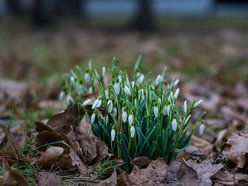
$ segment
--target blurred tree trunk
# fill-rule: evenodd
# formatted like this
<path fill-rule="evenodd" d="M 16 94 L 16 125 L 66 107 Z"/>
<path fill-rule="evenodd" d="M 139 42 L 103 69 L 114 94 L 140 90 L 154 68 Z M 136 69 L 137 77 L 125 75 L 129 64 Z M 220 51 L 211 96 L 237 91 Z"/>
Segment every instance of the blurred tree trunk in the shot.
<path fill-rule="evenodd" d="M 133 24 L 134 28 L 135 28 L 141 31 L 149 31 L 154 30 L 154 20 L 152 8 L 152 0 L 138 0 L 138 11 Z"/>
<path fill-rule="evenodd" d="M 21 4 L 19 0 L 8 0 L 7 2 L 10 12 L 14 15 L 18 16 L 22 14 L 21 8 Z"/>

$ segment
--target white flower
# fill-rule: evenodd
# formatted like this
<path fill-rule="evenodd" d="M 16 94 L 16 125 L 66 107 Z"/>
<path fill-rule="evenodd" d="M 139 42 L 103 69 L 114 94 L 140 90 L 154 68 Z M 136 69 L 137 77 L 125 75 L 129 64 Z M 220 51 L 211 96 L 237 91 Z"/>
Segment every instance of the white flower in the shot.
<path fill-rule="evenodd" d="M 131 86 L 133 89 L 135 84 L 134 81 L 131 82 Z"/>
<path fill-rule="evenodd" d="M 89 87 L 88 92 L 88 94 L 92 94 L 93 92 L 93 87 Z"/>
<path fill-rule="evenodd" d="M 109 100 L 107 103 L 107 109 L 108 113 L 111 113 L 113 110 L 113 104 L 112 100 Z"/>
<path fill-rule="evenodd" d="M 96 99 L 93 104 L 92 106 L 92 110 L 93 109 L 101 107 L 102 101 L 103 100 L 97 99 Z"/>
<path fill-rule="evenodd" d="M 91 116 L 91 123 L 92 125 L 95 121 L 96 115 L 94 112 Z"/>
<path fill-rule="evenodd" d="M 122 82 L 122 77 L 123 76 L 119 75 L 118 76 L 119 83 Z"/>
<path fill-rule="evenodd" d="M 178 97 L 180 89 L 179 88 L 177 89 L 176 90 L 174 94 L 175 101 Z"/>
<path fill-rule="evenodd" d="M 105 95 L 106 99 L 109 99 L 109 94 L 108 90 L 105 90 Z"/>
<path fill-rule="evenodd" d="M 115 117 L 117 117 L 117 108 L 115 106 L 113 109 L 112 115 Z"/>
<path fill-rule="evenodd" d="M 156 87 L 157 86 L 163 81 L 163 77 L 159 74 L 156 79 L 155 82 Z"/>
<path fill-rule="evenodd" d="M 114 90 L 116 95 L 119 95 L 120 91 L 120 84 L 119 83 L 115 83 L 114 86 Z"/>
<path fill-rule="evenodd" d="M 205 125 L 203 124 L 201 124 L 199 128 L 199 134 L 202 135 L 203 135 L 205 129 Z"/>
<path fill-rule="evenodd" d="M 138 77 L 136 83 L 138 84 L 136 85 L 141 85 L 143 83 L 144 79 L 144 75 L 141 73 Z"/>
<path fill-rule="evenodd" d="M 177 123 L 176 119 L 173 119 L 171 124 L 173 131 L 176 131 L 177 129 Z"/>
<path fill-rule="evenodd" d="M 164 117 L 165 115 L 169 115 L 170 113 L 170 105 L 166 106 L 166 104 L 163 109 L 163 113 Z"/>
<path fill-rule="evenodd" d="M 83 102 L 83 106 L 89 105 L 90 104 L 92 100 L 90 99 L 88 99 Z"/>
<path fill-rule="evenodd" d="M 194 107 L 195 108 L 200 105 L 203 100 L 202 99 L 198 101 L 194 104 L 193 108 Z"/>
<path fill-rule="evenodd" d="M 105 77 L 106 73 L 106 67 L 102 67 L 102 76 Z"/>
<path fill-rule="evenodd" d="M 116 139 L 115 138 L 116 133 L 114 129 L 112 129 L 111 132 L 111 140 L 112 142 Z"/>
<path fill-rule="evenodd" d="M 175 88 L 178 84 L 180 80 L 178 79 L 177 78 L 174 82 L 174 86 Z"/>
<path fill-rule="evenodd" d="M 68 105 L 74 102 L 74 101 L 71 95 L 67 95 L 66 99 L 67 105 Z"/>
<path fill-rule="evenodd" d="M 91 78 L 89 73 L 85 73 L 84 75 L 84 79 L 87 85 L 89 83 Z"/>
<path fill-rule="evenodd" d="M 184 108 L 183 106 L 184 113 L 187 113 L 187 101 L 185 99 L 184 104 Z"/>
<path fill-rule="evenodd" d="M 70 82 L 71 84 L 75 83 L 75 79 L 72 75 L 70 78 Z"/>
<path fill-rule="evenodd" d="M 123 111 L 122 114 L 122 120 L 124 124 L 127 120 L 127 116 L 128 118 L 127 113 L 128 112 Z"/>
<path fill-rule="evenodd" d="M 128 122 L 130 126 L 133 124 L 134 119 L 132 114 L 131 113 L 128 117 Z"/>
<path fill-rule="evenodd" d="M 153 108 L 154 114 L 157 119 L 158 117 L 158 107 L 157 106 Z"/>
<path fill-rule="evenodd" d="M 62 91 L 59 93 L 58 100 L 61 101 L 65 98 L 65 93 L 66 92 Z"/>
<path fill-rule="evenodd" d="M 127 86 L 125 86 L 124 89 L 125 93 L 130 96 L 131 95 L 131 91 L 129 87 Z"/>
<path fill-rule="evenodd" d="M 130 129 L 130 134 L 131 138 L 133 138 L 135 134 L 135 127 L 132 125 Z"/>

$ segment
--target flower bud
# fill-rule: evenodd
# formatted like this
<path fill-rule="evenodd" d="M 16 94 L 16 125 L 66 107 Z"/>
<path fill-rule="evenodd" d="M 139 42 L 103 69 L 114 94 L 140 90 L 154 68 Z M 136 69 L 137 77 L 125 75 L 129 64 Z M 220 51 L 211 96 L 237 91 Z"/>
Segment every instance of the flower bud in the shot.
<path fill-rule="evenodd" d="M 115 138 L 116 133 L 114 129 L 112 129 L 111 132 L 111 140 L 112 142 L 116 139 Z"/>
<path fill-rule="evenodd" d="M 111 113 L 113 110 L 113 104 L 112 100 L 109 100 L 107 103 L 107 109 L 108 113 Z"/>
<path fill-rule="evenodd" d="M 156 79 L 155 82 L 156 87 L 157 86 L 163 81 L 163 77 L 159 74 Z"/>
<path fill-rule="evenodd" d="M 88 94 L 92 94 L 93 92 L 93 87 L 90 86 L 88 90 Z"/>
<path fill-rule="evenodd" d="M 105 77 L 106 73 L 106 67 L 102 67 L 102 77 Z"/>
<path fill-rule="evenodd" d="M 89 73 L 85 73 L 84 76 L 85 83 L 88 84 L 89 83 L 91 78 Z"/>
<path fill-rule="evenodd" d="M 180 89 L 179 88 L 177 89 L 176 90 L 174 94 L 175 101 L 178 97 Z"/>
<path fill-rule="evenodd" d="M 205 125 L 203 124 L 201 124 L 199 128 L 199 135 L 203 135 L 205 129 Z"/>
<path fill-rule="evenodd" d="M 65 93 L 66 92 L 62 91 L 59 93 L 58 100 L 61 101 L 65 98 Z"/>
<path fill-rule="evenodd" d="M 128 118 L 127 113 L 128 112 L 123 111 L 122 114 L 122 121 L 124 124 L 127 120 L 127 116 Z"/>
<path fill-rule="evenodd" d="M 130 129 L 130 134 L 131 138 L 133 138 L 135 134 L 135 127 L 132 125 Z"/>
<path fill-rule="evenodd" d="M 174 82 L 174 86 L 175 88 L 178 84 L 180 80 L 178 79 L 177 78 Z"/>
<path fill-rule="evenodd" d="M 134 119 L 132 114 L 131 113 L 128 117 L 128 122 L 130 126 L 133 124 Z"/>
<path fill-rule="evenodd" d="M 194 107 L 195 108 L 199 106 L 203 100 L 202 99 L 198 101 L 194 104 L 193 108 Z"/>
<path fill-rule="evenodd" d="M 101 107 L 102 101 L 103 100 L 97 99 L 96 99 L 93 104 L 92 107 L 92 109 L 95 109 Z"/>
<path fill-rule="evenodd" d="M 138 77 L 136 83 L 138 84 L 136 85 L 141 85 L 143 83 L 144 79 L 144 75 L 141 73 Z"/>
<path fill-rule="evenodd" d="M 89 105 L 90 104 L 92 100 L 90 99 L 88 99 L 83 102 L 83 106 Z"/>
<path fill-rule="evenodd" d="M 72 75 L 70 78 L 70 83 L 73 84 L 75 83 L 75 79 Z"/>
<path fill-rule="evenodd" d="M 119 83 L 115 83 L 114 86 L 114 90 L 116 95 L 119 95 L 120 91 L 120 84 Z"/>
<path fill-rule="evenodd" d="M 157 119 L 158 117 L 158 107 L 157 106 L 153 108 L 154 114 Z"/>
<path fill-rule="evenodd" d="M 184 108 L 183 106 L 184 113 L 187 113 L 187 101 L 185 99 L 184 104 Z"/>
<path fill-rule="evenodd" d="M 125 93 L 130 96 L 131 95 L 131 91 L 129 87 L 125 86 L 124 89 Z"/>
<path fill-rule="evenodd" d="M 165 106 L 167 105 L 165 105 L 163 109 L 163 115 L 166 116 L 164 115 L 169 115 L 170 113 L 170 105 Z"/>
<path fill-rule="evenodd" d="M 71 95 L 67 95 L 66 100 L 67 105 L 70 105 L 74 103 L 74 101 Z"/>
<path fill-rule="evenodd" d="M 176 131 L 177 129 L 177 123 L 176 119 L 173 119 L 171 124 L 173 131 Z"/>
<path fill-rule="evenodd" d="M 134 84 L 135 85 L 133 80 L 131 83 L 131 87 L 134 88 Z"/>
<path fill-rule="evenodd" d="M 95 121 L 96 115 L 94 112 L 91 116 L 91 123 L 92 125 Z"/>

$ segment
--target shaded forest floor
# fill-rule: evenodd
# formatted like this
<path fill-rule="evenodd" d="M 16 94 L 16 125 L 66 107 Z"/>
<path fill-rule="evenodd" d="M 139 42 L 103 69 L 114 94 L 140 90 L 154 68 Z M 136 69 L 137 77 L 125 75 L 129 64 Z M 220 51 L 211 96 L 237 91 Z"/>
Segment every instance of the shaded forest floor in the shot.
<path fill-rule="evenodd" d="M 13 153 L 1 169 L 1 178 L 4 179 L 4 172 L 12 170 L 7 167 L 10 163 L 32 186 L 43 179 L 36 175 L 45 171 L 24 161 L 17 158 L 24 156 L 30 158 L 36 155 L 35 148 L 35 139 L 36 135 L 34 121 L 46 121 L 56 113 L 66 108 L 65 102 L 58 102 L 58 96 L 63 84 L 63 78 L 75 65 L 86 66 L 90 58 L 95 67 L 110 66 L 112 58 L 116 55 L 120 60 L 120 66 L 127 66 L 131 73 L 135 61 L 140 53 L 143 57 L 141 72 L 151 72 L 155 77 L 165 65 L 169 71 L 169 78 L 180 78 L 181 99 L 185 98 L 189 100 L 202 98 L 204 102 L 199 108 L 208 112 L 206 119 L 205 117 L 206 130 L 203 136 L 193 138 L 190 148 L 186 152 L 188 159 L 184 162 L 187 169 L 191 169 L 196 172 L 196 182 L 204 178 L 201 173 L 211 172 L 207 177 L 211 183 L 232 185 L 248 183 L 248 145 L 248 41 L 248 26 L 244 19 L 220 19 L 216 20 L 202 19 L 161 20 L 161 29 L 157 32 L 141 34 L 135 31 L 129 31 L 121 24 L 116 28 L 112 26 L 100 26 L 104 23 L 82 24 L 78 22 L 70 22 L 60 23 L 50 28 L 34 28 L 25 20 L 14 22 L 8 18 L 0 21 L 0 134 L 1 156 L 7 156 L 6 152 Z M 106 178 L 109 173 L 115 169 L 103 169 L 107 167 L 114 167 L 110 162 L 106 162 L 110 164 L 96 166 L 92 168 L 92 172 L 83 178 L 66 176 L 65 172 L 51 168 L 46 170 L 45 172 L 56 172 L 59 181 L 61 176 L 67 185 L 70 180 L 76 185 L 79 183 L 98 184 L 100 178 Z M 187 184 L 187 175 L 177 183 Z M 195 168 L 196 161 L 198 167 L 205 166 L 206 170 Z M 167 176 L 168 183 L 172 184 L 173 182 Z M 241 140 L 246 145 L 240 145 Z M 17 147 L 19 154 L 15 153 Z M 131 177 L 125 178 L 130 181 Z M 9 136 L 7 131 L 11 131 Z"/>

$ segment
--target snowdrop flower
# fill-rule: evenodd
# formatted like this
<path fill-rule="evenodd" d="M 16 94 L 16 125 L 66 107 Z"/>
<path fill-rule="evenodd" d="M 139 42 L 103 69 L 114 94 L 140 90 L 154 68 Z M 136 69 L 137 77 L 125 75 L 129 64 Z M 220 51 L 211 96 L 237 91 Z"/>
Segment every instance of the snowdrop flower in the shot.
<path fill-rule="evenodd" d="M 122 82 L 122 77 L 123 76 L 119 75 L 118 76 L 119 83 Z"/>
<path fill-rule="evenodd" d="M 205 125 L 203 124 L 201 124 L 199 128 L 199 135 L 203 135 L 205 129 Z"/>
<path fill-rule="evenodd" d="M 128 122 L 130 126 L 133 124 L 134 119 L 132 114 L 131 113 L 128 117 Z"/>
<path fill-rule="evenodd" d="M 91 123 L 92 125 L 95 121 L 96 115 L 94 112 L 91 116 Z"/>
<path fill-rule="evenodd" d="M 111 140 L 112 142 L 116 139 L 115 138 L 116 133 L 114 129 L 112 129 L 111 132 Z"/>
<path fill-rule="evenodd" d="M 135 84 L 134 81 L 131 82 L 131 86 L 133 89 Z"/>
<path fill-rule="evenodd" d="M 122 116 L 122 121 L 124 124 L 127 120 L 127 116 L 128 118 L 127 114 L 128 113 L 124 110 L 123 109 Z"/>
<path fill-rule="evenodd" d="M 73 84 L 75 83 L 75 79 L 72 75 L 70 78 L 70 83 Z"/>
<path fill-rule="evenodd" d="M 133 138 L 135 134 L 135 127 L 132 125 L 130 129 L 130 134 L 131 138 Z"/>
<path fill-rule="evenodd" d="M 173 131 L 176 131 L 177 129 L 177 123 L 176 119 L 173 119 L 171 124 Z"/>
<path fill-rule="evenodd" d="M 153 108 L 154 114 L 157 119 L 158 117 L 158 107 L 157 106 Z"/>
<path fill-rule="evenodd" d="M 74 101 L 71 95 L 67 95 L 66 99 L 67 105 L 69 105 L 73 103 Z"/>
<path fill-rule="evenodd" d="M 156 79 L 155 82 L 156 87 L 157 86 L 163 81 L 163 77 L 159 74 Z"/>
<path fill-rule="evenodd" d="M 115 107 L 114 106 L 113 111 L 112 113 L 113 117 L 117 117 L 117 108 Z"/>
<path fill-rule="evenodd" d="M 61 101 L 65 98 L 65 93 L 66 92 L 62 91 L 59 93 L 58 100 Z"/>
<path fill-rule="evenodd" d="M 89 105 L 90 104 L 92 100 L 90 99 L 88 99 L 83 102 L 83 106 Z"/>
<path fill-rule="evenodd" d="M 166 104 L 163 109 L 163 113 L 164 117 L 165 115 L 169 115 L 170 113 L 170 105 L 166 106 Z"/>
<path fill-rule="evenodd" d="M 105 77 L 106 73 L 106 67 L 102 67 L 102 77 Z"/>
<path fill-rule="evenodd" d="M 144 75 L 141 73 L 138 77 L 136 83 L 138 84 L 136 85 L 141 85 L 143 83 L 144 79 Z"/>
<path fill-rule="evenodd" d="M 175 101 L 178 97 L 180 89 L 179 88 L 177 89 L 176 90 L 174 94 Z"/>
<path fill-rule="evenodd" d="M 109 99 L 109 94 L 108 90 L 105 90 L 105 95 L 106 99 Z"/>
<path fill-rule="evenodd" d="M 114 85 L 114 90 L 116 95 L 119 95 L 120 91 L 120 84 L 116 82 Z"/>
<path fill-rule="evenodd" d="M 93 87 L 90 86 L 88 90 L 88 94 L 92 94 L 93 92 Z"/>
<path fill-rule="evenodd" d="M 184 104 L 184 108 L 183 106 L 184 113 L 187 113 L 187 101 L 185 99 Z"/>
<path fill-rule="evenodd" d="M 95 109 L 101 107 L 102 101 L 103 100 L 97 99 L 96 99 L 93 104 L 92 107 L 92 109 Z"/>
<path fill-rule="evenodd" d="M 107 109 L 108 113 L 111 113 L 113 110 L 113 104 L 112 100 L 109 100 L 107 103 Z"/>
<path fill-rule="evenodd" d="M 174 82 L 174 86 L 175 88 L 178 84 L 180 80 L 178 79 L 177 78 Z"/>
<path fill-rule="evenodd" d="M 89 83 L 91 78 L 90 79 L 90 74 L 89 73 L 85 73 L 84 75 L 84 79 L 87 85 Z"/>
<path fill-rule="evenodd" d="M 125 93 L 130 96 L 131 95 L 131 91 L 129 87 L 127 86 L 125 86 L 124 89 Z"/>
<path fill-rule="evenodd" d="M 198 101 L 194 104 L 194 108 L 198 107 L 201 103 L 203 100 L 202 99 Z"/>

